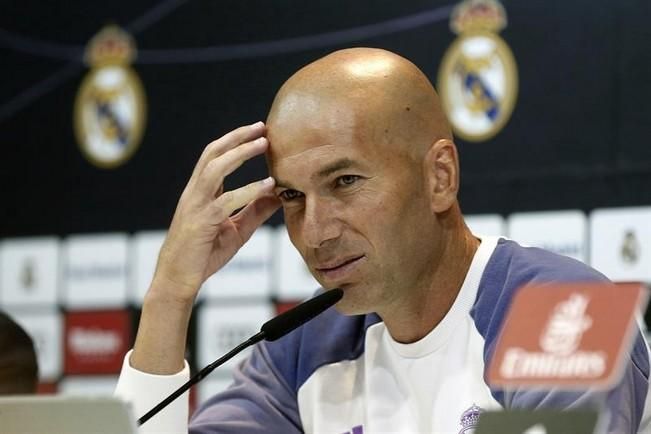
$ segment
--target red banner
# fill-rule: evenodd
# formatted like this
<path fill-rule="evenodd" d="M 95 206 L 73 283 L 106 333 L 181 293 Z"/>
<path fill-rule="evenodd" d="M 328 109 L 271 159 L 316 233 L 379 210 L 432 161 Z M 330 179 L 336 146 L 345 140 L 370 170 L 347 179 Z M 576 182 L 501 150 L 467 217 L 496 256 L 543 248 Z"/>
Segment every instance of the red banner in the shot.
<path fill-rule="evenodd" d="M 129 350 L 131 342 L 131 328 L 130 315 L 127 310 L 106 311 L 68 312 L 65 319 L 65 350 L 64 371 L 66 375 L 77 374 L 112 374 L 119 373 L 125 353 Z"/>

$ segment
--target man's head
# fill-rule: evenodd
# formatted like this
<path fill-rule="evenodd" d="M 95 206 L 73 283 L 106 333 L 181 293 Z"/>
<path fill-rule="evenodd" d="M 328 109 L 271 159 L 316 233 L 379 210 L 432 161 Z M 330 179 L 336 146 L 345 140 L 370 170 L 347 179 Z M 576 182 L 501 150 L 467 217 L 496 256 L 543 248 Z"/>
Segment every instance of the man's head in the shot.
<path fill-rule="evenodd" d="M 0 312 L 0 395 L 27 394 L 35 393 L 37 385 L 38 370 L 37 365 L 36 356 L 32 340 L 23 329 L 4 313 Z"/>
<path fill-rule="evenodd" d="M 338 307 L 346 313 L 381 312 L 396 304 L 413 288 L 432 285 L 429 278 L 438 264 L 447 237 L 462 224 L 456 198 L 458 186 L 458 159 L 449 126 L 434 89 L 424 74 L 410 62 L 395 54 L 379 49 L 357 48 L 335 52 L 301 69 L 284 84 L 276 96 L 267 120 L 270 147 L 267 157 L 270 170 L 277 183 L 276 193 L 281 197 L 290 238 L 319 282 L 326 288 L 341 287 L 346 294 Z"/>

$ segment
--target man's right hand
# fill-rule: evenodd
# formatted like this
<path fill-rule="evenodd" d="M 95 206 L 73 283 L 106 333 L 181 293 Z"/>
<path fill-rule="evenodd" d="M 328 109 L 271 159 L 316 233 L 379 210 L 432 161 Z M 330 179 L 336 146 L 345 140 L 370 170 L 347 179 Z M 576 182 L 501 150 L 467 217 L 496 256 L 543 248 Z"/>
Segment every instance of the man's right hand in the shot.
<path fill-rule="evenodd" d="M 205 148 L 179 201 L 166 239 L 161 249 L 155 274 L 143 304 L 143 310 L 134 349 L 130 360 L 131 366 L 145 372 L 157 374 L 172 374 L 182 369 L 188 323 L 196 295 L 204 281 L 227 263 L 250 237 L 255 230 L 279 208 L 281 202 L 273 195 L 274 179 L 268 178 L 225 193 L 223 186 L 224 178 L 238 168 L 247 160 L 264 152 L 268 146 L 263 122 L 255 124 L 239 128 L 211 143 Z M 242 207 L 236 215 L 230 215 Z"/>
<path fill-rule="evenodd" d="M 268 178 L 231 191 L 223 192 L 223 179 L 238 168 L 247 160 L 264 152 L 268 146 L 267 139 L 263 135 L 266 130 L 262 122 L 239 128 L 211 143 L 204 150 L 180 199 L 165 242 L 160 253 L 152 290 L 166 289 L 174 286 L 174 291 L 169 296 L 187 300 L 193 300 L 203 282 L 227 263 L 250 237 L 256 228 L 260 226 L 279 206 L 279 200 L 273 195 L 274 179 Z M 230 217 L 233 212 L 244 207 L 236 216 Z"/>

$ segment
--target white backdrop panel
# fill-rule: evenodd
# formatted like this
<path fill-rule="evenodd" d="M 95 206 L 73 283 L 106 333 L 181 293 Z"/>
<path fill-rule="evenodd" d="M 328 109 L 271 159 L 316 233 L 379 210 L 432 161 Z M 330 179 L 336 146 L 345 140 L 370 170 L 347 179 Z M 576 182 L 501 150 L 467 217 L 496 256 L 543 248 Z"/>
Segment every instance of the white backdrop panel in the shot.
<path fill-rule="evenodd" d="M 56 237 L 39 237 L 37 238 L 7 239 L 0 244 L 0 304 L 6 307 L 23 306 L 34 306 L 55 305 L 58 299 L 59 241 Z"/>
<path fill-rule="evenodd" d="M 64 297 L 65 305 L 70 308 L 88 308 L 121 307 L 127 304 L 128 242 L 127 234 L 115 233 L 117 234 L 77 235 L 68 237 L 64 242 L 63 279 Z"/>
<path fill-rule="evenodd" d="M 591 265 L 615 281 L 640 281 L 651 282 L 651 207 L 639 207 L 637 208 L 599 209 L 592 212 L 590 217 L 591 247 Z"/>
<path fill-rule="evenodd" d="M 283 225 L 275 229 L 275 243 L 274 272 L 276 287 L 276 294 L 280 300 L 302 300 L 311 297 L 320 286 L 309 271 L 301 256 L 291 242 L 285 226 Z"/>
<path fill-rule="evenodd" d="M 569 210 L 565 211 L 555 211 L 520 213 L 511 214 L 508 219 L 508 237 L 524 245 L 541 248 L 582 261 L 587 263 L 587 255 L 588 249 L 587 218 L 581 210 Z"/>

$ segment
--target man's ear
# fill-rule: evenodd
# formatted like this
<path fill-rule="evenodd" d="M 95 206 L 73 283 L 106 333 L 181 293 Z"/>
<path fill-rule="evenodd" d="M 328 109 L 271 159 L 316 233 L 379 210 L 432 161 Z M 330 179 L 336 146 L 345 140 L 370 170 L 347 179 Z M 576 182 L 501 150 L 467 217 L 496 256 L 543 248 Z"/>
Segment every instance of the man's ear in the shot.
<path fill-rule="evenodd" d="M 440 139 L 432 144 L 427 152 L 423 161 L 427 187 L 429 191 L 431 209 L 435 213 L 441 213 L 450 209 L 456 201 L 459 187 L 459 165 L 457 149 L 454 143 L 448 139 Z"/>

